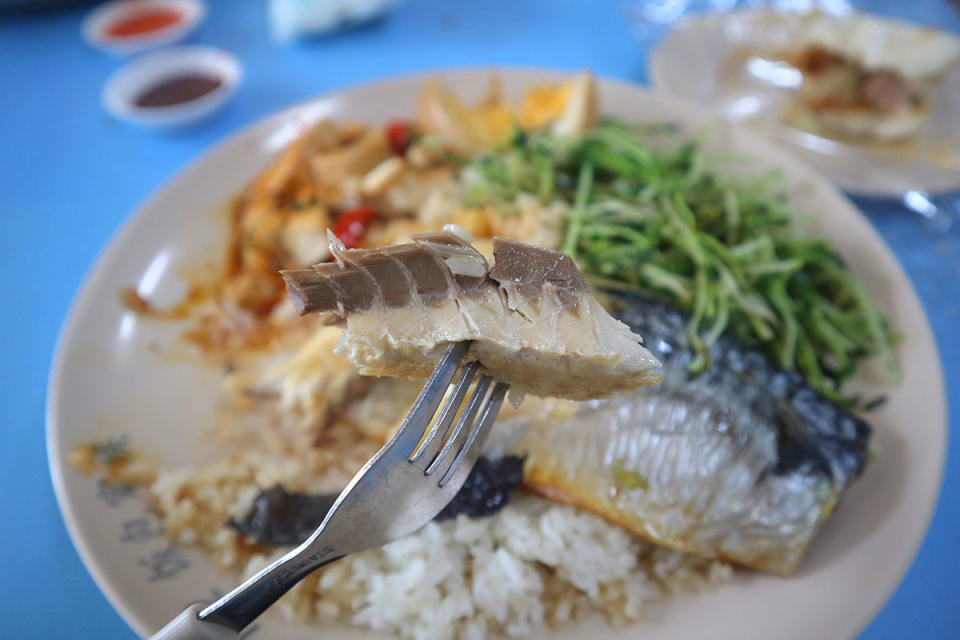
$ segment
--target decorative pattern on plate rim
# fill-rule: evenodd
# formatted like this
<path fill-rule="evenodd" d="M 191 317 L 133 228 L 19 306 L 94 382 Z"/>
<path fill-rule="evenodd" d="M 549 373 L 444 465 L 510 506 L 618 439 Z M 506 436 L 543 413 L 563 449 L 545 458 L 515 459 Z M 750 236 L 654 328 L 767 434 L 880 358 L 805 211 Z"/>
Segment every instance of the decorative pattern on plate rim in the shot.
<path fill-rule="evenodd" d="M 143 506 L 142 514 L 126 519 L 121 523 L 117 541 L 126 544 L 144 548 L 144 553 L 135 560 L 139 566 L 145 569 L 145 580 L 150 583 L 172 580 L 191 567 L 191 562 L 180 550 L 175 541 L 166 538 L 158 511 L 146 501 L 142 488 L 136 485 L 108 481 L 104 474 L 93 478 L 97 498 L 112 510 L 127 504 L 130 499 L 138 500 Z M 94 459 L 105 467 L 132 457 L 127 433 L 95 444 Z M 249 638 L 257 632 L 259 625 L 255 623 L 239 635 L 241 639 Z M 205 603 L 215 601 L 225 594 L 216 587 L 209 589 L 210 598 Z M 184 604 L 184 608 L 198 602 L 194 600 Z M 163 546 L 158 548 L 155 542 L 162 542 Z"/>

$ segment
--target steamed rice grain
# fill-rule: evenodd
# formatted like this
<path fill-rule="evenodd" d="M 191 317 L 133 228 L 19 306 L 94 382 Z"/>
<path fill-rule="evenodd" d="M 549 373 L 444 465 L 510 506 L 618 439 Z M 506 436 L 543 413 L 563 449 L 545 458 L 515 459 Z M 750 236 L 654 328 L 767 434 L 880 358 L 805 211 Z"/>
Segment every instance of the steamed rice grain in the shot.
<path fill-rule="evenodd" d="M 288 618 L 346 622 L 397 637 L 424 640 L 483 638 L 491 636 L 523 637 L 546 625 L 557 626 L 590 610 L 602 611 L 613 624 L 641 620 L 650 607 L 671 593 L 717 584 L 731 577 L 730 566 L 658 548 L 593 515 L 531 496 L 520 495 L 512 504 L 492 517 L 472 520 L 462 515 L 452 522 L 430 523 L 417 533 L 379 549 L 369 550 L 340 560 L 308 579 L 281 600 L 279 608 Z M 282 554 L 254 554 L 244 572 L 253 575 Z"/>

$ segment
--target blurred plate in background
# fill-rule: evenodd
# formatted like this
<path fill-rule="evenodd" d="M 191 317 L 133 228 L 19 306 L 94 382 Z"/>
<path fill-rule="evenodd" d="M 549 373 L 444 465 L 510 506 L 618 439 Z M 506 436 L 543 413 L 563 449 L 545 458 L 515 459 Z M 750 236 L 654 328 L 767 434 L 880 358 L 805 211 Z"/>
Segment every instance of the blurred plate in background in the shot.
<path fill-rule="evenodd" d="M 913 137 L 902 143 L 870 146 L 843 142 L 806 132 L 782 123 L 782 114 L 789 102 L 790 82 L 778 82 L 776 66 L 750 53 L 755 50 L 784 47 L 797 39 L 795 15 L 773 10 L 744 10 L 727 13 L 713 12 L 689 16 L 678 21 L 650 55 L 649 75 L 654 86 L 666 93 L 705 107 L 730 120 L 754 125 L 790 146 L 796 153 L 843 189 L 861 195 L 899 198 L 912 189 L 935 193 L 960 189 L 960 72 L 955 68 L 943 81 L 941 94 L 934 113 Z"/>

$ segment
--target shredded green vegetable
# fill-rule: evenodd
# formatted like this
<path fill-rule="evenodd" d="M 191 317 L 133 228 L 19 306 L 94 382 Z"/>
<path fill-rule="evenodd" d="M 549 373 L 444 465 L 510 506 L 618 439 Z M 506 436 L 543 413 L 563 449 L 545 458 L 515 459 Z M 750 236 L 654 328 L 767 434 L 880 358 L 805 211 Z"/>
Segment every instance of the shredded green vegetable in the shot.
<path fill-rule="evenodd" d="M 563 250 L 574 258 L 582 270 L 597 286 L 659 295 L 692 314 L 688 331 L 697 356 L 690 367 L 696 371 L 710 367 L 710 346 L 725 332 L 762 348 L 784 368 L 801 372 L 811 385 L 835 400 L 854 407 L 858 399 L 842 394 L 842 386 L 863 358 L 880 356 L 892 381 L 899 377 L 893 346 L 897 336 L 868 298 L 866 290 L 824 239 L 800 233 L 778 172 L 749 177 L 725 175 L 713 157 L 706 156 L 699 141 L 663 143 L 669 135 L 607 121 L 576 140 L 562 140 L 545 133 L 518 133 L 500 149 L 469 162 L 473 175 L 467 197 L 474 202 L 508 206 L 519 193 L 531 193 L 544 202 L 560 197 L 571 204 Z"/>

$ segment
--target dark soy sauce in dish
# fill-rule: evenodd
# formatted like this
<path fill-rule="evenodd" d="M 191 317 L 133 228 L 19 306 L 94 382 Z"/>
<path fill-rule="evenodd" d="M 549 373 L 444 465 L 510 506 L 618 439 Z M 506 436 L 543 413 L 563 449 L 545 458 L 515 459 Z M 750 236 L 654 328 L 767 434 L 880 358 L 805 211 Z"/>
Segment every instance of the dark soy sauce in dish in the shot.
<path fill-rule="evenodd" d="M 198 73 L 187 73 L 163 79 L 144 91 L 136 98 L 135 103 L 137 107 L 152 108 L 169 107 L 192 101 L 210 93 L 222 85 L 222 80 L 215 76 Z"/>

